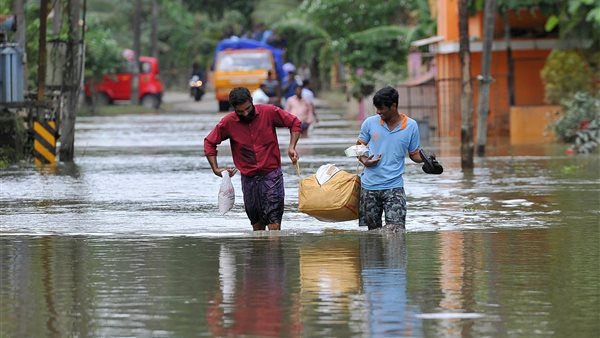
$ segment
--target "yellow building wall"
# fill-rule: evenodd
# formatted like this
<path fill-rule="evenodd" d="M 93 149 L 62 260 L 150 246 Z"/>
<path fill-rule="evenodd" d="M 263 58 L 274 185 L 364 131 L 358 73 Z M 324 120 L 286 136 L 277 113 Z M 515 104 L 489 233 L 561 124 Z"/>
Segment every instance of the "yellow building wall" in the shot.
<path fill-rule="evenodd" d="M 553 142 L 555 139 L 555 134 L 550 125 L 555 122 L 561 115 L 561 110 L 560 106 L 548 106 L 515 106 L 510 108 L 510 143 L 514 145 L 525 144 L 537 144 Z"/>

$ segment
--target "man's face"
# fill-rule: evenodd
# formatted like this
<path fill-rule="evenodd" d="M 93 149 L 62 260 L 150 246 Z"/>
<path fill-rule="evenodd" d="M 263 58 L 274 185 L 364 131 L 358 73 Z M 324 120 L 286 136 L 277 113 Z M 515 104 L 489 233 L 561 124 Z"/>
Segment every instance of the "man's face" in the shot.
<path fill-rule="evenodd" d="M 380 107 L 376 107 L 377 111 L 377 114 L 379 114 L 381 118 L 384 122 L 388 122 L 398 114 L 397 110 L 397 106 L 394 102 L 390 107 L 388 107 L 384 105 Z"/>
<path fill-rule="evenodd" d="M 239 117 L 240 121 L 245 122 L 247 123 L 251 121 L 255 118 L 256 114 L 255 108 L 251 101 L 245 101 L 247 102 L 234 106 L 234 110 L 238 117 Z"/>

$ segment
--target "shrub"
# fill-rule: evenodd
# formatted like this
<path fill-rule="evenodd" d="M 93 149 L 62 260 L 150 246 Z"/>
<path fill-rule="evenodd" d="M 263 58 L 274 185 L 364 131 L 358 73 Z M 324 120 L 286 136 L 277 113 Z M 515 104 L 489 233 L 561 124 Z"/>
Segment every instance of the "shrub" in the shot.
<path fill-rule="evenodd" d="M 570 50 L 566 51 L 554 50 L 548 57 L 545 65 L 541 72 L 541 76 L 545 87 L 545 100 L 551 104 L 559 104 L 564 98 L 571 97 L 577 92 L 582 91 L 587 92 L 591 92 L 593 87 L 593 77 L 588 65 L 578 52 Z"/>
<path fill-rule="evenodd" d="M 600 93 L 597 93 L 595 96 L 585 92 L 577 92 L 571 98 L 562 101 L 565 113 L 554 125 L 554 129 L 557 136 L 564 142 L 573 143 L 572 150 L 579 153 L 589 153 L 594 151 L 600 142 Z"/>

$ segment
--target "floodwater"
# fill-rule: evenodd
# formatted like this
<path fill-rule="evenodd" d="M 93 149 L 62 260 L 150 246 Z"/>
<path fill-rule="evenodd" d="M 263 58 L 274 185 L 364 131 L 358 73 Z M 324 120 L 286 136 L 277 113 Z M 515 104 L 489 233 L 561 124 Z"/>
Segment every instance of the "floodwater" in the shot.
<path fill-rule="evenodd" d="M 474 174 L 462 173 L 457 145 L 432 139 L 425 147 L 436 152 L 446 171 L 440 176 L 425 175 L 417 164 L 408 163 L 405 178 L 409 208 L 406 233 L 370 232 L 357 226 L 357 221 L 325 224 L 297 211 L 298 177 L 288 158 L 282 159 L 287 201 L 281 232 L 253 232 L 243 210 L 239 175 L 234 177 L 236 206 L 225 215 L 219 214 L 216 202 L 220 178 L 213 175 L 202 153 L 202 139 L 223 114 L 181 110 L 177 113 L 77 118 L 75 165 L 60 165 L 53 171 L 20 166 L 0 171 L 0 337 L 199 337 L 204 336 L 301 337 L 597 337 L 600 333 L 600 169 L 599 156 L 564 157 L 561 145 L 511 147 L 500 141 L 492 145 L 486 158 L 477 158 Z M 332 163 L 347 171 L 356 171 L 356 160 L 344 156 L 343 150 L 355 142 L 359 123 L 345 119 L 342 112 L 320 109 L 321 122 L 311 137 L 299 140 L 301 176 L 308 176 L 323 164 Z M 220 148 L 220 164 L 232 164 L 227 146 Z M 280 142 L 284 150 L 289 139 L 287 131 L 281 130 Z"/>

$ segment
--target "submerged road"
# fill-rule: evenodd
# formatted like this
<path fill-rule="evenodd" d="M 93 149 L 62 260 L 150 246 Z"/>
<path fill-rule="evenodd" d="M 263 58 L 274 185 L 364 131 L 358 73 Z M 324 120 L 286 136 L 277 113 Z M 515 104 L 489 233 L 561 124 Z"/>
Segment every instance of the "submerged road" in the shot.
<path fill-rule="evenodd" d="M 217 195 L 221 178 L 213 174 L 203 154 L 203 139 L 225 113 L 217 113 L 217 103 L 209 92 L 201 102 L 195 102 L 185 93 L 166 93 L 164 109 L 153 114 L 83 117 L 76 119 L 75 165 L 59 164 L 55 171 L 39 171 L 32 167 L 14 167 L 0 172 L 0 221 L 3 233 L 41 234 L 45 233 L 110 235 L 115 234 L 212 236 L 252 234 L 243 207 L 239 174 L 233 177 L 233 183 L 236 190 L 235 208 L 223 216 L 218 212 Z M 571 165 L 572 159 L 542 151 L 525 156 L 512 156 L 501 149 L 484 159 L 477 159 L 475 175 L 463 175 L 455 146 L 433 139 L 425 146 L 437 152 L 446 169 L 441 176 L 423 174 L 419 165 L 408 160 L 405 176 L 408 204 L 407 231 L 425 231 L 506 227 L 539 227 L 562 222 L 560 202 L 555 199 L 556 191 L 575 189 L 582 191 L 593 188 L 585 180 L 562 174 L 560 165 Z M 308 138 L 302 138 L 298 145 L 302 178 L 312 174 L 322 165 L 332 163 L 349 172 L 357 172 L 357 163 L 354 158 L 345 157 L 344 150 L 355 143 L 360 122 L 348 117 L 343 109 L 331 109 L 322 100 L 318 112 L 321 121 Z M 321 232 L 325 229 L 360 231 L 356 221 L 333 223 L 321 222 L 298 211 L 297 201 L 299 178 L 284 151 L 283 166 L 286 195 L 286 207 L 282 228 L 286 232 Z M 220 147 L 219 164 L 232 164 L 228 143 Z M 289 141 L 289 132 L 283 128 L 279 133 L 280 145 L 285 149 Z"/>

